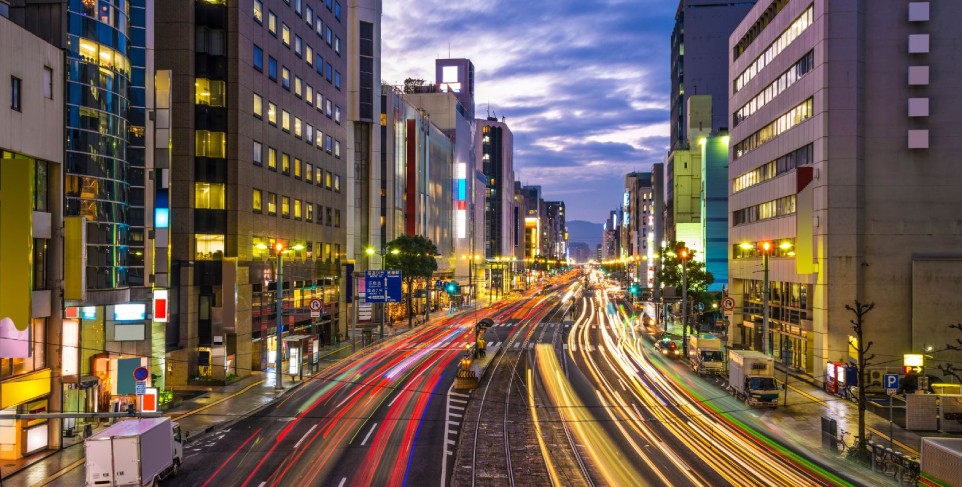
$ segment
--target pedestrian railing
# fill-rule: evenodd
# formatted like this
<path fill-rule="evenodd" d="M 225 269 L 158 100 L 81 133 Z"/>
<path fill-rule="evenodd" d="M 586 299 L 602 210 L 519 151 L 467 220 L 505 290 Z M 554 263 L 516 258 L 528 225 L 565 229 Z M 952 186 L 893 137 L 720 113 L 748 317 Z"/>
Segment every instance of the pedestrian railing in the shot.
<path fill-rule="evenodd" d="M 921 472 L 919 458 L 904 454 L 891 448 L 870 440 L 867 443 L 872 455 L 872 467 L 873 471 L 885 474 L 896 479 L 899 485 L 908 486 L 917 486 Z"/>

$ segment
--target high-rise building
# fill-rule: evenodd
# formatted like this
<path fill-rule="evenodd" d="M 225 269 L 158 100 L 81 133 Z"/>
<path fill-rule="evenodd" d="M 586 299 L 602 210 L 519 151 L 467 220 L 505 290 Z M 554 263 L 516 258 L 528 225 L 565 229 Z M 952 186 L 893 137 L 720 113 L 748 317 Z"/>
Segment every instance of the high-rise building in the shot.
<path fill-rule="evenodd" d="M 511 225 L 512 217 L 509 210 L 513 199 L 514 181 L 513 158 L 513 135 L 507 124 L 492 117 L 476 120 L 476 134 L 479 141 L 476 145 L 476 157 L 483 176 L 487 179 L 485 205 L 485 239 L 484 254 L 489 259 L 514 253 L 511 237 Z"/>
<path fill-rule="evenodd" d="M 64 377 L 77 379 L 79 323 L 62 324 L 62 267 L 63 183 L 64 56 L 61 50 L 22 28 L 4 16 L 6 5 L 0 3 L 0 44 L 4 53 L 0 68 L 0 93 L 4 94 L 0 108 L 0 264 L 0 382 L 0 409 L 5 412 L 0 425 L 5 434 L 0 435 L 0 460 L 14 460 L 46 448 L 60 447 L 60 420 L 31 422 L 5 417 L 21 411 L 62 411 Z"/>
<path fill-rule="evenodd" d="M 474 65 L 469 59 L 436 59 L 436 87 L 439 92 L 449 92 L 455 94 L 463 109 L 465 118 L 472 120 L 475 116 L 474 90 L 475 92 Z"/>
<path fill-rule="evenodd" d="M 194 376 L 223 378 L 265 368 L 275 361 L 277 347 L 299 346 L 276 341 L 278 325 L 286 335 L 312 335 L 326 342 L 343 332 L 340 261 L 346 253 L 347 110 L 347 14 L 339 1 L 315 2 L 210 2 L 170 0 L 156 14 L 157 29 L 169 33 L 157 49 L 157 66 L 172 69 L 174 106 L 173 135 L 171 214 L 172 257 L 171 332 L 169 342 L 168 380 L 181 385 Z M 312 319 L 305 303 L 315 297 L 323 302 L 320 319 Z M 279 295 L 283 295 L 283 316 L 276 316 Z M 358 105 L 364 99 L 358 86 Z"/>
<path fill-rule="evenodd" d="M 546 241 L 547 257 L 561 261 L 565 261 L 568 255 L 567 240 L 567 231 L 565 211 L 565 203 L 562 201 L 545 201 L 546 219 Z"/>
<path fill-rule="evenodd" d="M 821 379 L 827 363 L 855 360 L 850 342 L 852 313 L 845 308 L 858 301 L 876 305 L 866 318 L 864 339 L 875 342 L 871 352 L 884 364 L 901 365 L 903 353 L 925 354 L 925 371 L 934 372 L 940 363 L 959 362 L 960 354 L 944 347 L 955 338 L 945 326 L 957 322 L 962 310 L 955 284 L 962 278 L 962 231 L 957 223 L 962 199 L 962 170 L 955 160 L 962 145 L 954 130 L 962 103 L 958 95 L 960 31 L 954 26 L 962 11 L 959 2 L 876 2 L 813 0 L 760 1 L 730 36 L 731 185 L 730 278 L 736 311 L 729 335 L 742 344 L 763 346 L 763 265 L 767 261 L 770 286 L 769 349 L 779 359 L 785 353 L 792 365 Z M 769 241 L 767 259 L 761 254 Z"/>
<path fill-rule="evenodd" d="M 654 219 L 654 197 L 653 176 L 651 172 L 633 172 L 626 175 L 625 180 L 624 210 L 625 216 L 622 226 L 622 245 L 626 251 L 625 256 L 631 259 L 632 278 L 638 281 L 645 288 L 654 288 L 654 279 L 653 272 L 649 270 L 649 266 L 653 264 L 655 252 L 653 227 Z"/>
<path fill-rule="evenodd" d="M 703 252 L 695 257 L 705 264 L 706 271 L 712 275 L 714 281 L 706 288 L 711 292 L 721 292 L 728 287 L 728 153 L 730 137 L 726 134 L 721 135 L 709 135 L 699 139 L 701 184 L 700 193 L 700 206 L 701 240 L 703 247 Z"/>

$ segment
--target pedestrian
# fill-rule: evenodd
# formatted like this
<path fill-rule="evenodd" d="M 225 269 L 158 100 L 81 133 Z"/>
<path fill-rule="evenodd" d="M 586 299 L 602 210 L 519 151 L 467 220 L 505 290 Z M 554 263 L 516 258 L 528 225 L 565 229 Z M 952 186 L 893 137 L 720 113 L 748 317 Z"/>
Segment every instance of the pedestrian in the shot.
<path fill-rule="evenodd" d="M 483 337 L 479 337 L 477 341 L 477 345 L 478 349 L 479 357 L 483 357 L 482 358 L 486 356 L 486 341 Z"/>

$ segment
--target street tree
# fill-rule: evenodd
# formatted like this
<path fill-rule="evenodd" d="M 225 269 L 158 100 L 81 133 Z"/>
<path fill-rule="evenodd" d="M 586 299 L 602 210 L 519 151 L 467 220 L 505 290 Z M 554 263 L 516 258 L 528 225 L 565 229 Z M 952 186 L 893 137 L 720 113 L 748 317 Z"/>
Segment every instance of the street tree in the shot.
<path fill-rule="evenodd" d="M 865 390 L 866 386 L 865 372 L 875 355 L 868 353 L 874 342 L 864 340 L 864 329 L 865 315 L 874 308 L 875 303 L 862 303 L 856 299 L 853 306 L 846 304 L 845 309 L 851 312 L 855 318 L 850 320 L 855 335 L 855 340 L 849 340 L 849 345 L 857 351 L 857 378 L 859 390 L 857 399 L 858 409 L 858 442 L 850 457 L 854 460 L 865 462 L 867 453 L 865 446 L 865 412 L 867 407 Z"/>
<path fill-rule="evenodd" d="M 696 251 L 688 248 L 688 258 L 681 259 L 681 249 L 686 247 L 685 242 L 672 242 L 667 245 L 662 253 L 662 265 L 657 274 L 657 279 L 667 287 L 674 287 L 677 293 L 681 294 L 682 282 L 682 263 L 684 262 L 689 295 L 696 294 L 700 295 L 707 291 L 707 287 L 715 281 L 712 274 L 706 270 L 704 263 L 696 260 Z"/>
<path fill-rule="evenodd" d="M 402 279 L 408 288 L 407 306 L 409 326 L 413 326 L 413 302 L 415 283 L 420 280 L 426 281 L 425 289 L 427 289 L 431 277 L 438 267 L 435 257 L 438 253 L 436 246 L 430 239 L 419 235 L 403 235 L 386 244 L 387 251 L 384 256 L 384 269 L 400 270 L 402 275 Z"/>

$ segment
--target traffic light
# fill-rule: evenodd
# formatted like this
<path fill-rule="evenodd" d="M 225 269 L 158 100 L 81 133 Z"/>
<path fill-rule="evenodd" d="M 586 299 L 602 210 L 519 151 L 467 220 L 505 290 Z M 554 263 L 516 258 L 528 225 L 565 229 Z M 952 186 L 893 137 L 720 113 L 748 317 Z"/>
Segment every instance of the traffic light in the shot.
<path fill-rule="evenodd" d="M 639 288 L 638 284 L 631 284 L 629 288 L 629 292 L 633 295 L 637 295 L 639 292 Z"/>
<path fill-rule="evenodd" d="M 447 283 L 446 288 L 446 290 L 450 296 L 456 294 L 458 288 L 458 284 L 456 282 L 452 281 Z"/>

